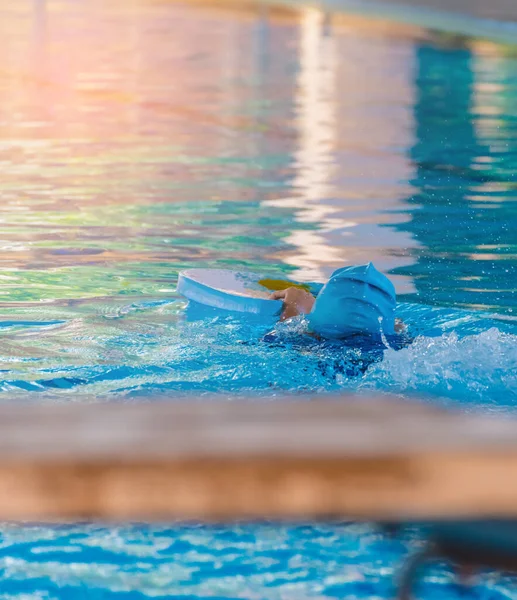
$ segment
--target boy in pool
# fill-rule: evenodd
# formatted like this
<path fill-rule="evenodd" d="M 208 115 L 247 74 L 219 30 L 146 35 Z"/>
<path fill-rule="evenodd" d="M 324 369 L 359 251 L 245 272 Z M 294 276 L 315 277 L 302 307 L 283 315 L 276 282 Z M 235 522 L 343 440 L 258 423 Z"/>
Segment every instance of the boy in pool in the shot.
<path fill-rule="evenodd" d="M 404 324 L 395 321 L 396 295 L 394 287 L 390 280 L 376 269 L 373 264 L 345 267 L 335 271 L 316 297 L 299 287 L 292 287 L 272 293 L 270 299 L 284 300 L 284 308 L 280 319 L 285 320 L 302 314 L 306 314 L 311 332 L 322 338 L 342 339 L 358 335 L 378 339 L 391 336 L 404 330 Z"/>

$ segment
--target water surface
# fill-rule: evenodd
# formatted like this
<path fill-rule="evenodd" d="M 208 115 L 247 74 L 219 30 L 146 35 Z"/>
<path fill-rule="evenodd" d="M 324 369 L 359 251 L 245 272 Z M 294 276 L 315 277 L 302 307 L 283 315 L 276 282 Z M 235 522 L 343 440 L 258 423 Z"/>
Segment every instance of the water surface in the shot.
<path fill-rule="evenodd" d="M 287 377 L 283 361 L 315 361 L 289 352 L 284 355 L 257 343 L 270 325 L 234 323 L 231 315 L 207 315 L 209 328 L 185 320 L 185 303 L 174 293 L 178 270 L 191 266 L 236 268 L 323 282 L 336 266 L 372 261 L 394 279 L 400 299 L 412 304 L 400 314 L 422 338 L 397 367 L 385 361 L 382 374 L 367 373 L 365 381 L 340 381 L 345 386 L 369 386 L 441 392 L 454 380 L 485 390 L 483 400 L 494 403 L 510 388 L 506 404 L 513 404 L 515 390 L 511 373 L 516 361 L 513 341 L 517 278 L 514 125 L 516 60 L 503 48 L 465 40 L 449 44 L 425 34 L 339 24 L 316 10 L 304 8 L 298 17 L 276 17 L 266 11 L 231 12 L 164 2 L 38 1 L 2 5 L 1 26 L 5 49 L 0 59 L 0 241 L 1 386 L 5 392 L 74 389 L 74 396 L 162 390 L 324 390 L 337 388 L 335 378 L 312 374 Z M 420 328 L 421 314 L 414 304 L 450 308 L 449 320 L 429 309 L 428 330 Z M 457 319 L 474 319 L 470 339 L 455 343 Z M 429 383 L 428 362 L 437 345 L 444 350 L 436 355 L 436 387 Z M 491 329 L 489 353 L 486 340 L 475 336 Z M 251 343 L 244 352 L 237 342 Z"/>

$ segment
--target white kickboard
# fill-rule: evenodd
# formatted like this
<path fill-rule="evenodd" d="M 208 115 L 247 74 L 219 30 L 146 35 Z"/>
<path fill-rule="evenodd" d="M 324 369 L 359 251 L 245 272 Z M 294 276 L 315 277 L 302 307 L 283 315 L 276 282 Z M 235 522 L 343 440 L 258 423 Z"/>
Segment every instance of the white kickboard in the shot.
<path fill-rule="evenodd" d="M 247 272 L 243 272 L 221 269 L 191 269 L 180 272 L 176 290 L 190 300 L 209 306 L 231 311 L 245 312 L 269 316 L 280 315 L 283 305 L 282 301 L 268 299 L 271 292 L 258 283 L 265 276 Z"/>

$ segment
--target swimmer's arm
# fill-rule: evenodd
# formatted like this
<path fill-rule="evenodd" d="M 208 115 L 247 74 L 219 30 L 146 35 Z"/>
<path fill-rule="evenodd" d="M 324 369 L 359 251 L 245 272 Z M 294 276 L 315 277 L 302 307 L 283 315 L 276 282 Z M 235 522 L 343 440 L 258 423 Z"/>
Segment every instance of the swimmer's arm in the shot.
<path fill-rule="evenodd" d="M 284 306 L 280 319 L 282 321 L 298 315 L 310 313 L 316 299 L 308 292 L 299 288 L 291 287 L 284 290 L 277 291 L 270 295 L 270 299 L 279 300 L 283 300 Z"/>

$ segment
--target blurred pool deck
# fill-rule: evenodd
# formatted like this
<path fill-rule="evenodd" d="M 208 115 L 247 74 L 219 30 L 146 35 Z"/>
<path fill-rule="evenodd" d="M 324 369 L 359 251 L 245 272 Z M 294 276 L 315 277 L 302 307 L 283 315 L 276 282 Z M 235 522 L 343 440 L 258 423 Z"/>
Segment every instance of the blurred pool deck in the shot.
<path fill-rule="evenodd" d="M 338 14 L 342 13 L 345 19 L 355 16 L 390 21 L 394 24 L 416 26 L 457 35 L 484 39 L 507 45 L 517 45 L 517 3 L 512 0 L 494 0 L 490 2 L 479 0 L 397 0 L 393 2 L 389 0 L 315 0 L 309 1 L 295 0 L 192 0 L 191 1 L 216 5 L 253 6 L 264 6 L 294 9 L 312 7 L 327 12 Z"/>
<path fill-rule="evenodd" d="M 488 2 L 484 0 L 357 0 L 322 0 L 322 4 L 326 4 L 341 8 L 346 11 L 351 10 L 366 12 L 370 14 L 380 13 L 400 16 L 403 11 L 410 13 L 416 10 L 416 14 L 422 16 L 434 11 L 449 15 L 453 19 L 460 16 L 481 19 L 511 22 L 517 22 L 517 3 L 513 0 L 495 0 Z"/>
<path fill-rule="evenodd" d="M 323 0 L 321 5 L 333 10 L 340 10 L 351 13 L 358 13 L 365 16 L 394 20 L 400 23 L 415 25 L 450 33 L 472 37 L 479 37 L 506 44 L 514 45 L 517 41 L 517 3 L 512 0 L 496 0 L 489 2 L 478 0 L 398 0 L 394 2 L 387 0 Z"/>
<path fill-rule="evenodd" d="M 390 2 L 390 0 L 376 0 L 376 4 L 380 5 L 387 4 L 411 7 L 438 9 L 443 11 L 464 14 L 484 19 L 492 19 L 504 21 L 517 21 L 517 3 L 513 0 L 493 0 L 489 2 L 486 0 L 396 0 L 396 2 Z"/>
<path fill-rule="evenodd" d="M 0 405 L 0 519 L 40 521 L 90 519 L 159 521 L 177 519 L 232 522 L 236 519 L 315 519 L 344 518 L 397 521 L 450 517 L 517 517 L 517 420 L 443 411 L 431 405 L 387 396 L 288 397 L 257 400 L 224 399 L 143 401 L 135 403 L 52 404 L 16 403 Z"/>

